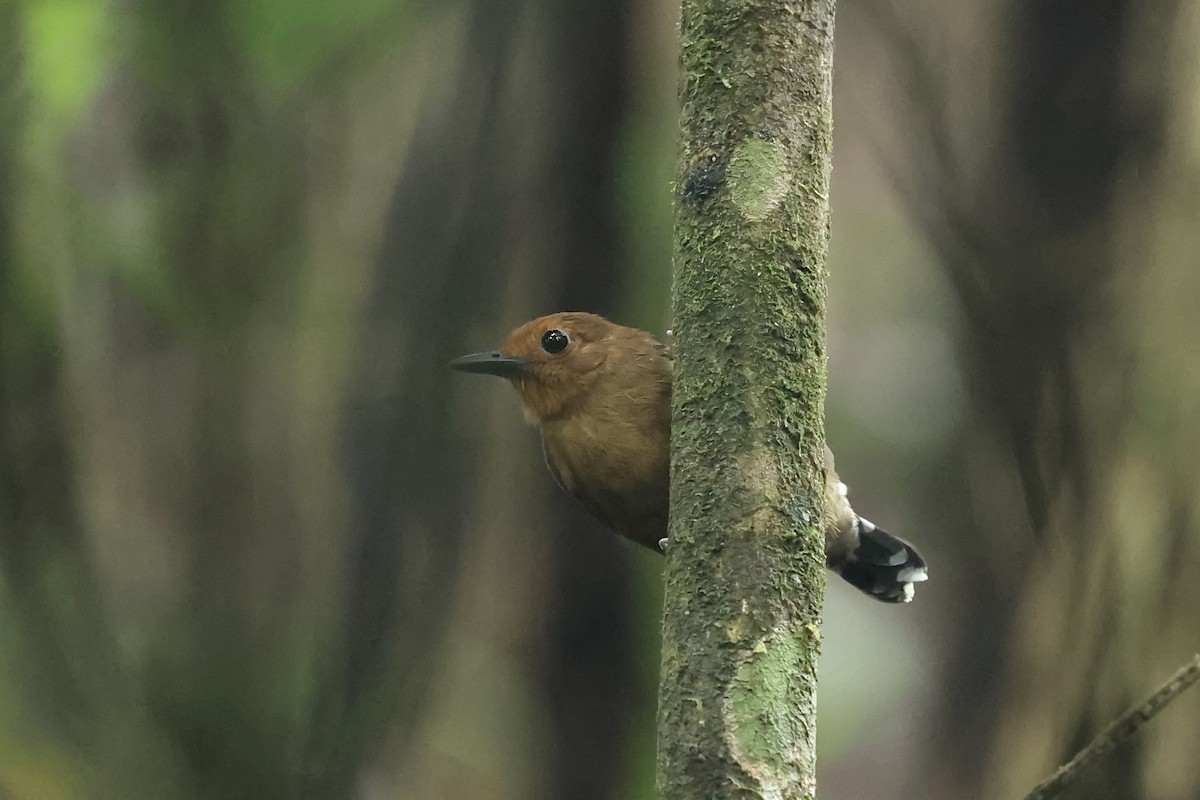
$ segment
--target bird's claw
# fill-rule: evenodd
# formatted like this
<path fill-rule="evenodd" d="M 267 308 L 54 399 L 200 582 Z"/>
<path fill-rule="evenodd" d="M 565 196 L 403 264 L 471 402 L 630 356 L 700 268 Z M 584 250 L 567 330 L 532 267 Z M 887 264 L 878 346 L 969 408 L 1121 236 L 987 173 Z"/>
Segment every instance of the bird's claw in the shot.
<path fill-rule="evenodd" d="M 668 537 L 664 537 L 659 539 L 657 543 L 660 550 L 665 553 L 667 549 L 668 541 Z"/>

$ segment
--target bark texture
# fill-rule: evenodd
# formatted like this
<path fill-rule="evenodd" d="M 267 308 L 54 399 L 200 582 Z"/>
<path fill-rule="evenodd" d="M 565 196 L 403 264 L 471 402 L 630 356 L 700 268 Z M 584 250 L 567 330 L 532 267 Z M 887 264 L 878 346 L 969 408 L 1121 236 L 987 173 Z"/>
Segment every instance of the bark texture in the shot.
<path fill-rule="evenodd" d="M 822 515 L 825 285 L 831 140 L 831 86 L 834 3 L 829 0 L 746 2 L 684 1 L 682 13 L 682 141 L 675 241 L 675 364 L 671 511 L 659 719 L 658 785 L 661 798 L 806 798 L 814 796 L 815 692 L 825 568 L 819 527 Z"/>

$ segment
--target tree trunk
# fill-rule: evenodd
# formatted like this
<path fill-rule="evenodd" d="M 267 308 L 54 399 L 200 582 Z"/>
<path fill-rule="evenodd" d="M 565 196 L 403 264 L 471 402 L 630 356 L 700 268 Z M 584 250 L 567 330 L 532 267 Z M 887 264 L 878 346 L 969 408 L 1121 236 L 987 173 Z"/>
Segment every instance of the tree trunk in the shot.
<path fill-rule="evenodd" d="M 662 798 L 801 798 L 815 795 L 815 694 L 824 562 L 820 525 L 822 515 L 825 285 L 831 140 L 831 80 L 834 4 L 829 0 L 754 3 L 696 0 L 682 4 L 682 142 L 675 242 L 675 374 L 671 509 L 660 698 L 658 786 Z"/>

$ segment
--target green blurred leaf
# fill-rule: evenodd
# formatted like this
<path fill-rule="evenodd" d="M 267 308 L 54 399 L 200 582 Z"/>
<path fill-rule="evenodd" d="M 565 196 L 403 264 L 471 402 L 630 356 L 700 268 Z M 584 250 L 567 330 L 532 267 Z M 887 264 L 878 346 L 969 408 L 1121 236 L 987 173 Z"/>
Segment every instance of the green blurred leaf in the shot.
<path fill-rule="evenodd" d="M 105 4 L 88 0 L 36 0 L 26 3 L 24 18 L 26 37 L 26 80 L 41 112 L 55 119 L 73 118 L 83 111 L 105 73 L 104 66 L 110 53 L 111 32 Z"/>
<path fill-rule="evenodd" d="M 342 52 L 377 28 L 383 18 L 400 18 L 409 4 L 407 0 L 362 0 L 349 4 L 321 0 L 302 2 L 290 0 L 253 0 L 229 5 L 230 22 L 256 70 L 274 88 L 290 87 L 308 78 L 331 58 Z"/>

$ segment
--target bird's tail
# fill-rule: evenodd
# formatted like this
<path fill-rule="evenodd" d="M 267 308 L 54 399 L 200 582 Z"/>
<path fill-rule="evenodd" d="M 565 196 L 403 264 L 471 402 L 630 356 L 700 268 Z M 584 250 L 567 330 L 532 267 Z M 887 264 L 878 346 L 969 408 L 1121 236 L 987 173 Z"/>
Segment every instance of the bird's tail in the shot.
<path fill-rule="evenodd" d="M 910 602 L 914 595 L 914 584 L 928 579 L 926 561 L 912 545 L 878 528 L 866 519 L 859 518 L 857 523 L 859 538 L 858 544 L 845 560 L 833 567 L 843 578 L 858 589 L 883 602 Z"/>

